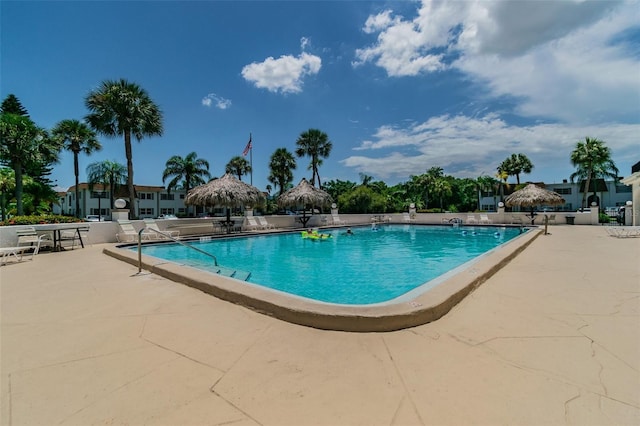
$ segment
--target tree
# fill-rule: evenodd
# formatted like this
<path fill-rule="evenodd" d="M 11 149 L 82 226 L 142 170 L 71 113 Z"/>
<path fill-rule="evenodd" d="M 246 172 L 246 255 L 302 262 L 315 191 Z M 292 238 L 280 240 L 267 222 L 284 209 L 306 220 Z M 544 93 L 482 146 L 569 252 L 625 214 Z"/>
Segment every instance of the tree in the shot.
<path fill-rule="evenodd" d="M 270 173 L 267 180 L 279 188 L 279 195 L 282 195 L 293 181 L 293 170 L 295 170 L 297 166 L 295 159 L 292 153 L 285 148 L 278 148 L 271 156 L 269 164 Z"/>
<path fill-rule="evenodd" d="M 114 207 L 114 196 L 119 187 L 126 182 L 127 171 L 125 166 L 114 161 L 105 160 L 105 161 L 93 163 L 87 166 L 86 170 L 88 183 L 90 192 L 94 190 L 95 185 L 100 184 L 102 189 L 109 188 L 110 208 L 112 211 Z M 99 210 L 101 209 L 100 202 L 101 198 L 99 198 Z"/>
<path fill-rule="evenodd" d="M 235 156 L 229 161 L 225 167 L 226 174 L 227 173 L 233 174 L 237 176 L 240 181 L 243 175 L 249 174 L 252 170 L 250 163 L 243 157 L 239 156 Z"/>
<path fill-rule="evenodd" d="M 502 162 L 498 167 L 498 171 L 502 171 L 506 172 L 508 176 L 515 176 L 517 180 L 517 184 L 520 185 L 520 174 L 523 173 L 529 174 L 534 167 L 533 165 L 526 155 L 518 153 L 520 154 L 513 154 Z"/>
<path fill-rule="evenodd" d="M 351 181 L 331 180 L 323 184 L 323 189 L 331 196 L 333 200 L 337 200 L 339 205 L 341 209 L 344 207 L 339 204 L 339 199 L 341 195 L 345 194 L 352 191 L 357 187 L 357 183 Z"/>
<path fill-rule="evenodd" d="M 206 183 L 205 177 L 210 179 L 209 164 L 207 160 L 201 158 L 197 158 L 197 152 L 192 152 L 184 158 L 176 155 L 171 157 L 166 163 L 162 178 L 164 183 L 168 177 L 173 176 L 167 187 L 168 192 L 178 187 L 182 183 L 186 194 L 191 188 Z"/>
<path fill-rule="evenodd" d="M 584 141 L 577 142 L 575 148 L 570 155 L 571 164 L 578 169 L 570 177 L 572 182 L 577 178 L 586 183 L 583 192 L 582 207 L 586 207 L 586 199 L 590 186 L 591 181 L 600 178 L 611 177 L 609 178 L 617 179 L 619 171 L 612 160 L 610 148 L 605 145 L 605 142 L 595 138 L 586 137 Z M 596 198 L 596 185 L 593 185 L 593 197 Z"/>
<path fill-rule="evenodd" d="M 15 172 L 10 168 L 0 167 L 0 220 L 4 221 L 7 217 L 6 211 L 8 202 L 12 199 L 7 197 L 8 194 L 12 194 L 15 189 L 16 184 L 15 177 Z"/>
<path fill-rule="evenodd" d="M 125 150 L 127 162 L 127 186 L 130 199 L 130 217 L 138 216 L 135 207 L 134 171 L 133 167 L 131 138 L 132 134 L 140 142 L 144 137 L 161 136 L 163 132 L 162 114 L 159 108 L 153 101 L 145 90 L 136 84 L 123 79 L 118 81 L 106 80 L 102 82 L 99 88 L 90 92 L 85 99 L 85 104 L 90 113 L 86 118 L 91 127 L 99 133 L 109 137 L 124 136 Z"/>
<path fill-rule="evenodd" d="M 497 172 L 495 176 L 499 180 L 500 184 L 499 189 L 500 187 L 500 200 L 504 202 L 504 190 L 506 186 L 508 189 L 510 185 L 507 182 L 509 176 L 507 172 L 499 167 L 498 166 Z"/>
<path fill-rule="evenodd" d="M 386 199 L 384 195 L 376 193 L 373 189 L 364 185 L 359 185 L 350 192 L 340 195 L 338 201 L 341 207 L 346 211 L 350 213 L 359 213 L 382 212 L 386 211 Z"/>
<path fill-rule="evenodd" d="M 71 120 L 67 119 L 59 122 L 52 131 L 52 136 L 60 142 L 65 148 L 73 153 L 74 159 L 75 189 L 75 217 L 80 217 L 79 182 L 79 155 L 81 152 L 89 155 L 93 152 L 103 149 L 96 137 L 96 133 L 86 124 L 75 119 Z"/>
<path fill-rule="evenodd" d="M 300 135 L 296 142 L 297 148 L 295 153 L 299 157 L 307 156 L 311 157 L 311 161 L 308 170 L 312 170 L 311 183 L 314 187 L 317 176 L 318 186 L 322 186 L 318 171 L 318 167 L 322 165 L 323 159 L 329 156 L 332 148 L 332 144 L 329 140 L 327 134 L 317 129 L 310 129 Z"/>
<path fill-rule="evenodd" d="M 15 192 L 18 215 L 24 215 L 23 202 L 23 173 L 25 168 L 34 164 L 45 164 L 57 161 L 60 146 L 56 141 L 51 139 L 45 130 L 35 125 L 29 117 L 3 112 L 0 116 L 0 159 L 14 170 L 16 186 Z"/>
<path fill-rule="evenodd" d="M 29 176 L 23 176 L 24 194 L 23 198 L 24 214 L 43 214 L 51 212 L 51 206 L 59 200 L 58 195 L 56 192 L 51 186 Z"/>
<path fill-rule="evenodd" d="M 23 106 L 17 97 L 13 94 L 9 94 L 5 99 L 0 106 L 0 113 L 6 113 L 13 114 L 21 116 L 29 117 L 28 111 Z"/>
<path fill-rule="evenodd" d="M 430 191 L 433 195 L 439 199 L 440 203 L 440 210 L 443 211 L 443 201 L 445 197 L 450 197 L 452 194 L 452 187 L 450 182 L 444 177 L 440 177 L 434 179 L 430 184 Z"/>

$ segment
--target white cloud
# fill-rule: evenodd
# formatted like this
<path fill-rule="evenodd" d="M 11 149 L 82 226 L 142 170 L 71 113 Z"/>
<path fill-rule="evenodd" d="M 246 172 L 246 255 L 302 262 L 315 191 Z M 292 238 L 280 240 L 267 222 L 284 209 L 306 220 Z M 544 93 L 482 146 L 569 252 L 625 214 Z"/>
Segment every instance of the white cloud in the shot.
<path fill-rule="evenodd" d="M 310 39 L 306 37 L 301 37 L 300 42 L 302 52 L 303 51 L 307 48 L 306 47 L 310 44 Z"/>
<path fill-rule="evenodd" d="M 378 33 L 376 43 L 356 51 L 354 65 L 372 63 L 383 68 L 391 77 L 412 76 L 450 69 L 460 71 L 472 81 L 487 89 L 487 94 L 495 98 L 507 97 L 516 102 L 515 112 L 523 116 L 548 118 L 575 123 L 622 121 L 635 123 L 640 113 L 640 85 L 637 41 L 625 41 L 626 32 L 637 28 L 640 21 L 640 9 L 638 1 L 599 2 L 583 1 L 542 2 L 529 0 L 515 1 L 431 1 L 423 0 L 413 20 L 396 17 L 388 10 L 367 19 L 362 30 L 370 34 Z"/>
<path fill-rule="evenodd" d="M 253 63 L 245 66 L 242 70 L 242 77 L 251 82 L 258 88 L 264 88 L 272 92 L 279 93 L 297 93 L 302 90 L 303 78 L 308 75 L 314 75 L 318 73 L 321 67 L 321 58 L 307 53 L 303 53 L 296 57 L 289 55 L 284 55 L 277 59 L 269 57 L 260 63 Z"/>
<path fill-rule="evenodd" d="M 421 123 L 412 123 L 405 127 L 381 126 L 371 140 L 365 141 L 355 150 L 366 152 L 370 150 L 371 156 L 362 154 L 351 156 L 340 162 L 346 166 L 381 179 L 395 178 L 406 179 L 411 175 L 423 174 L 431 166 L 442 166 L 446 173 L 461 177 L 476 177 L 482 174 L 495 175 L 497 165 L 512 153 L 525 153 L 534 163 L 534 173 L 526 178 L 545 180 L 567 178 L 573 169 L 568 159 L 577 142 L 586 136 L 595 137 L 605 141 L 612 150 L 615 160 L 637 161 L 637 136 L 640 132 L 640 124 L 619 124 L 580 126 L 542 123 L 529 126 L 509 125 L 495 113 L 483 117 L 453 116 L 438 116 Z"/>
<path fill-rule="evenodd" d="M 214 93 L 210 93 L 204 97 L 201 102 L 203 106 L 209 107 L 214 106 L 219 109 L 224 110 L 230 107 L 232 103 L 231 100 L 222 97 Z"/>

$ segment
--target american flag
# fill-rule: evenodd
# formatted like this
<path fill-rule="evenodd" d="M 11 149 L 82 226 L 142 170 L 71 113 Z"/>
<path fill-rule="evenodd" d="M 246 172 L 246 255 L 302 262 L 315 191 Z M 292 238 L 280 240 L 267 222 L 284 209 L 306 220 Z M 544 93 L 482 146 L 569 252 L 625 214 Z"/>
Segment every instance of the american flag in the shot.
<path fill-rule="evenodd" d="M 248 142 L 242 154 L 244 156 L 246 156 L 252 148 L 252 139 L 251 134 Z"/>

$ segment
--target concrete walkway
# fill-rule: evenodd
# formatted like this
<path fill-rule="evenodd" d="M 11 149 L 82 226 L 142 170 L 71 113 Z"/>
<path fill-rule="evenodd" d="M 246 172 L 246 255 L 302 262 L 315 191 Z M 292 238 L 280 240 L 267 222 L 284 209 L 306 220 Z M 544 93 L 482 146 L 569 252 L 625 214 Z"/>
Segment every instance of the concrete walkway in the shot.
<path fill-rule="evenodd" d="M 136 275 L 138 269 L 102 254 L 102 246 L 39 255 L 33 260 L 0 267 L 1 325 L 1 425 L 88 425 L 92 424 L 165 425 L 552 425 L 556 424 L 599 425 L 640 424 L 640 238 L 618 239 L 609 237 L 600 226 L 552 226 L 552 235 L 538 237 L 529 248 L 437 322 L 390 333 L 353 333 L 322 331 L 282 322 L 150 274 Z"/>

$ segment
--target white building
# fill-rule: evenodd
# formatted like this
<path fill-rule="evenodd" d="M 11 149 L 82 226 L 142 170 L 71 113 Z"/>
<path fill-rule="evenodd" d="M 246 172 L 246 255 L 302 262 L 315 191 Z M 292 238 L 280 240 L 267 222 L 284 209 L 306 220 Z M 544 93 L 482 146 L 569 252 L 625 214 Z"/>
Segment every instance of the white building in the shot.
<path fill-rule="evenodd" d="M 184 216 L 187 211 L 184 202 L 185 190 L 173 190 L 169 192 L 163 186 L 152 186 L 134 185 L 137 196 L 135 209 L 139 218 L 149 218 L 156 217 L 162 214 L 172 214 Z M 89 215 L 99 215 L 110 218 L 111 212 L 108 188 L 96 183 L 90 191 L 88 183 L 82 183 L 78 185 L 79 191 L 80 211 L 78 217 L 85 217 Z M 53 213 L 75 216 L 75 186 L 71 186 L 66 193 L 61 193 L 61 200 L 59 205 L 54 205 Z M 129 203 L 129 198 L 126 191 L 126 187 L 120 187 L 114 198 L 122 198 Z M 190 208 L 191 214 L 194 208 Z"/>
<path fill-rule="evenodd" d="M 587 194 L 587 207 L 594 201 L 602 209 L 624 206 L 626 202 L 632 200 L 632 188 L 620 180 L 612 181 L 606 181 L 602 179 L 597 179 L 591 182 L 589 190 Z M 553 183 L 549 184 L 537 183 L 535 184 L 560 194 L 565 200 L 565 205 L 548 207 L 547 210 L 562 211 L 575 211 L 581 208 L 584 194 L 585 182 L 578 182 L 572 183 L 566 180 L 561 183 Z M 500 200 L 501 195 L 483 191 L 481 194 L 481 210 L 488 211 L 497 211 L 497 205 Z M 515 191 L 515 183 L 504 187 L 504 197 Z M 596 199 L 593 198 L 593 189 L 595 185 L 596 191 Z"/>

